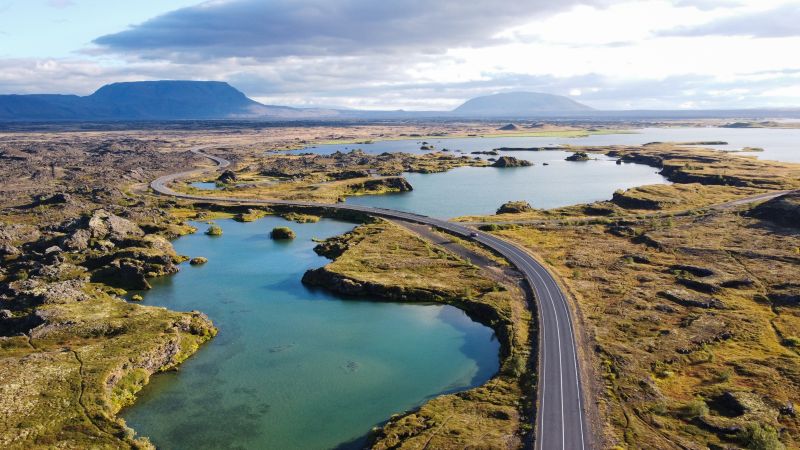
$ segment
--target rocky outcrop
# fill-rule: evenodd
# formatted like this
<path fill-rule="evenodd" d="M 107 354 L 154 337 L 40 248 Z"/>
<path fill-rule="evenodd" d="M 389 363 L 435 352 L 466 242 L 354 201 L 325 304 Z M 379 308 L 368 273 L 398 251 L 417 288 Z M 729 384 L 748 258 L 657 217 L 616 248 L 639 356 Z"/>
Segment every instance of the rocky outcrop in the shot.
<path fill-rule="evenodd" d="M 682 264 L 676 264 L 669 267 L 673 271 L 686 272 L 694 276 L 701 277 L 708 277 L 716 274 L 714 270 L 703 267 L 696 266 L 692 265 Z"/>
<path fill-rule="evenodd" d="M 628 209 L 633 209 L 656 210 L 662 209 L 662 205 L 660 201 L 649 198 L 639 197 L 634 195 L 635 190 L 616 190 L 613 194 L 611 202 L 620 207 Z"/>
<path fill-rule="evenodd" d="M 528 202 L 524 201 L 510 201 L 503 204 L 496 212 L 496 214 L 505 214 L 509 213 L 513 214 L 520 213 L 531 212 L 535 210 L 532 207 Z"/>
<path fill-rule="evenodd" d="M 84 289 L 84 282 L 79 280 L 72 280 L 59 282 L 49 283 L 38 280 L 25 280 L 10 283 L 5 294 L 13 297 L 18 306 L 28 307 L 33 306 L 55 304 L 64 304 L 83 301 L 89 298 Z"/>
<path fill-rule="evenodd" d="M 110 247 L 102 241 L 110 242 L 112 247 L 119 244 L 124 244 L 128 241 L 142 238 L 145 234 L 143 230 L 133 222 L 101 209 L 94 211 L 91 215 L 69 222 L 60 228 L 66 233 L 59 239 L 58 244 L 66 250 L 71 251 L 83 251 L 91 246 Z"/>
<path fill-rule="evenodd" d="M 33 205 L 38 206 L 42 206 L 73 203 L 74 201 L 71 195 L 67 193 L 57 193 L 50 195 L 40 195 L 35 198 Z"/>
<path fill-rule="evenodd" d="M 680 277 L 676 279 L 677 283 L 682 285 L 690 289 L 700 292 L 711 294 L 720 292 L 721 290 L 720 286 L 716 284 L 710 282 L 688 278 Z"/>
<path fill-rule="evenodd" d="M 238 177 L 233 171 L 229 170 L 225 170 L 217 179 L 217 181 L 223 184 L 233 184 L 238 181 Z"/>
<path fill-rule="evenodd" d="M 721 301 L 712 297 L 694 295 L 684 290 L 676 289 L 658 292 L 658 295 L 677 304 L 688 307 L 723 309 L 724 305 Z"/>
<path fill-rule="evenodd" d="M 495 161 L 492 165 L 492 167 L 502 168 L 517 167 L 525 167 L 533 165 L 530 161 L 514 158 L 516 157 L 502 156 Z"/>
<path fill-rule="evenodd" d="M 406 192 L 414 190 L 409 182 L 403 177 L 387 177 L 383 178 L 380 178 L 368 180 L 361 183 L 350 185 L 350 189 L 356 193 L 363 192 L 380 192 L 384 191 L 399 192 Z"/>
<path fill-rule="evenodd" d="M 274 227 L 270 234 L 271 239 L 276 240 L 290 240 L 296 238 L 296 234 L 293 230 L 288 227 Z"/>
<path fill-rule="evenodd" d="M 327 175 L 331 180 L 342 180 L 358 178 L 365 178 L 370 176 L 369 172 L 365 170 L 346 170 L 348 171 L 335 172 Z"/>
<path fill-rule="evenodd" d="M 519 130 L 519 127 L 516 125 L 512 123 L 510 123 L 506 125 L 498 128 L 499 131 L 514 131 Z"/>
<path fill-rule="evenodd" d="M 794 228 L 800 228 L 800 192 L 795 191 L 767 201 L 755 207 L 748 212 L 748 215 L 762 220 L 766 220 L 782 226 Z"/>
<path fill-rule="evenodd" d="M 591 159 L 588 153 L 581 151 L 577 152 L 576 152 L 569 156 L 564 159 L 567 161 L 587 161 Z"/>

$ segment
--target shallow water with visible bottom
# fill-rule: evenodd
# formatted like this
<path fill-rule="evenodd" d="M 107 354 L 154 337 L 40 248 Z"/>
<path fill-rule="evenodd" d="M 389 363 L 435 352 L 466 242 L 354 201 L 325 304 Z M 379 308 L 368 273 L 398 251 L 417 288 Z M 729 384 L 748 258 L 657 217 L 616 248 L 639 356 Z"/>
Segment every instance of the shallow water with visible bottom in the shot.
<path fill-rule="evenodd" d="M 357 447 L 370 428 L 388 419 L 391 415 L 420 405 L 433 396 L 481 385 L 497 372 L 499 346 L 491 329 L 470 320 L 462 311 L 450 306 L 390 303 L 366 299 L 343 299 L 326 292 L 305 287 L 300 280 L 304 270 L 328 263 L 312 251 L 312 239 L 339 235 L 355 225 L 327 219 L 315 224 L 289 224 L 281 218 L 270 217 L 250 223 L 220 220 L 224 235 L 216 238 L 202 234 L 207 224 L 195 224 L 201 231 L 174 241 L 178 253 L 209 258 L 208 264 L 195 267 L 184 265 L 178 274 L 153 281 L 153 290 L 144 293 L 144 303 L 181 311 L 198 310 L 207 313 L 221 332 L 175 372 L 155 375 L 134 406 L 124 410 L 122 416 L 140 435 L 147 436 L 161 449 L 189 449 L 254 448 L 263 449 L 316 449 Z M 268 233 L 274 226 L 290 225 L 299 235 L 289 243 L 269 240 Z"/>

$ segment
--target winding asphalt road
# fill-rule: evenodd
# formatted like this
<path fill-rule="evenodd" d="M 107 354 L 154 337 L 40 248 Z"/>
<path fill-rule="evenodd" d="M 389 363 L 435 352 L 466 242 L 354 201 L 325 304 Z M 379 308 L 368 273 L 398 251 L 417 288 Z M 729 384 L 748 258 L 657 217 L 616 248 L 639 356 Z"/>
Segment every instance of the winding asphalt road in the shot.
<path fill-rule="evenodd" d="M 208 172 L 208 169 L 197 169 L 159 177 L 150 184 L 151 188 L 159 194 L 191 200 L 218 203 L 232 203 L 246 205 L 285 205 L 336 209 L 360 212 L 370 215 L 408 221 L 432 226 L 479 243 L 499 253 L 511 262 L 522 274 L 535 295 L 539 318 L 539 359 L 538 400 L 535 447 L 542 450 L 583 450 L 593 447 L 586 414 L 574 328 L 567 300 L 560 287 L 548 271 L 541 264 L 522 248 L 492 235 L 444 220 L 401 211 L 355 205 L 255 199 L 224 197 L 198 196 L 174 191 L 168 185 L 174 181 Z M 224 169 L 230 165 L 228 160 L 201 152 L 207 145 L 190 149 L 194 153 L 217 162 L 217 169 Z"/>

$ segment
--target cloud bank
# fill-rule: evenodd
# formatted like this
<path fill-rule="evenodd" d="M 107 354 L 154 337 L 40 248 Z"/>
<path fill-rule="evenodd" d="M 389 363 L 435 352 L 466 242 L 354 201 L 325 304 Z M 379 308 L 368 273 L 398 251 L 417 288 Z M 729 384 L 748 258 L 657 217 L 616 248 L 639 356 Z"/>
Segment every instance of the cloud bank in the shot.
<path fill-rule="evenodd" d="M 549 0 L 520 0 L 508 3 L 462 0 L 396 0 L 384 2 L 369 0 L 272 0 L 236 0 L 232 1 L 210 1 L 194 7 L 184 8 L 152 19 L 125 31 L 96 38 L 94 43 L 110 51 L 132 51 L 146 57 L 163 57 L 188 60 L 218 57 L 246 57 L 259 59 L 290 56 L 356 55 L 383 52 L 399 52 L 411 50 L 415 53 L 439 54 L 454 46 L 484 46 L 501 42 L 492 36 L 509 27 L 580 4 L 604 4 L 602 0 L 570 0 L 554 2 Z"/>

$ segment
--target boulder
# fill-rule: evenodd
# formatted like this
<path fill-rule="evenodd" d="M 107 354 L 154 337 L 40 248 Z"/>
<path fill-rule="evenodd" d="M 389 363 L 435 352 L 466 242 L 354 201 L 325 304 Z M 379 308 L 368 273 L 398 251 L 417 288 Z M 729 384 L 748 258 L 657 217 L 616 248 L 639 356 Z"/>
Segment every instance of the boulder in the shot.
<path fill-rule="evenodd" d="M 128 290 L 143 290 L 150 289 L 151 285 L 146 281 L 147 273 L 142 263 L 134 259 L 126 258 L 121 258 L 113 261 L 107 265 L 94 272 L 91 279 L 94 282 L 100 282 Z"/>
<path fill-rule="evenodd" d="M 531 212 L 535 210 L 532 207 L 528 202 L 524 201 L 510 201 L 503 204 L 495 213 L 500 214 L 512 213 L 513 214 L 518 213 Z"/>
<path fill-rule="evenodd" d="M 34 202 L 35 205 L 47 205 L 64 204 L 73 203 L 73 200 L 70 194 L 64 193 L 57 193 L 52 195 L 43 195 L 37 196 Z"/>
<path fill-rule="evenodd" d="M 126 240 L 126 239 L 142 237 L 145 233 L 139 226 L 132 222 L 102 209 L 94 211 L 89 218 L 81 221 L 79 227 L 87 229 L 90 232 L 91 238 L 100 240 L 103 239 L 118 243 Z"/>
<path fill-rule="evenodd" d="M 291 228 L 287 227 L 276 227 L 270 232 L 270 237 L 274 240 L 290 240 L 296 238 L 296 234 Z"/>
<path fill-rule="evenodd" d="M 190 265 L 194 265 L 193 266 L 206 264 L 208 261 L 208 259 L 204 257 L 195 257 L 190 260 Z"/>
<path fill-rule="evenodd" d="M 88 249 L 92 234 L 88 229 L 78 229 L 72 233 L 63 237 L 59 241 L 59 243 L 65 250 L 78 252 Z"/>
<path fill-rule="evenodd" d="M 229 170 L 225 170 L 217 179 L 220 183 L 227 184 L 232 184 L 237 182 L 238 181 L 238 177 L 237 176 L 233 171 Z"/>

